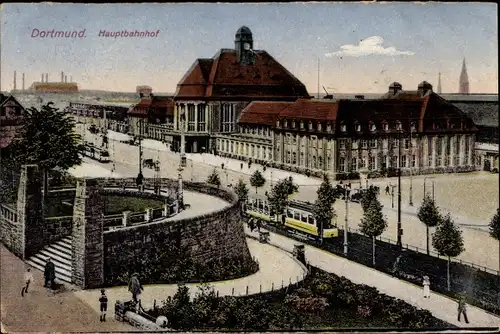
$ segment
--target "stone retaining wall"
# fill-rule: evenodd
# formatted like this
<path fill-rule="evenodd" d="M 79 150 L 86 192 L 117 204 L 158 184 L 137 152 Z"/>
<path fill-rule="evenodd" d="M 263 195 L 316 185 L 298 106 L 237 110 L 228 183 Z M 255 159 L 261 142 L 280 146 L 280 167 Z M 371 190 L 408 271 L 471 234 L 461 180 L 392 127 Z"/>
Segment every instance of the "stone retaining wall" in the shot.
<path fill-rule="evenodd" d="M 71 236 L 72 228 L 73 216 L 62 216 L 60 217 L 55 217 L 45 218 L 44 221 L 45 224 L 43 234 L 44 245 L 48 245 L 54 243 L 67 236 Z"/>
<path fill-rule="evenodd" d="M 121 229 L 104 232 L 104 260 L 105 276 L 115 277 L 119 275 L 118 269 L 128 265 L 133 265 L 139 255 L 154 253 L 162 254 L 162 249 L 166 249 L 173 244 L 179 249 L 185 251 L 192 260 L 202 262 L 217 259 L 226 259 L 239 257 L 251 260 L 251 256 L 245 239 L 245 235 L 241 221 L 241 213 L 236 194 L 229 190 L 198 183 L 186 183 L 187 189 L 212 195 L 229 201 L 228 206 L 215 212 L 195 217 L 163 222 L 156 222 L 121 228 Z"/>
<path fill-rule="evenodd" d="M 7 249 L 17 256 L 22 257 L 24 252 L 23 247 L 23 235 L 22 226 L 18 223 L 17 218 L 17 211 L 15 207 L 12 207 L 6 204 L 0 204 L 0 239 Z"/>

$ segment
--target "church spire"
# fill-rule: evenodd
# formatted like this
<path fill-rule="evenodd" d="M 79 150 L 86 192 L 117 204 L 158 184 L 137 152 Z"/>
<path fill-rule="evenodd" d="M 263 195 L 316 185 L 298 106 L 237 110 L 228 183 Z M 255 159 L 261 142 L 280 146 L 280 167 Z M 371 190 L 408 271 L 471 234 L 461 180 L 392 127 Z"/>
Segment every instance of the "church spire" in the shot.
<path fill-rule="evenodd" d="M 442 93 L 441 78 L 441 73 L 439 72 L 438 80 L 437 93 L 440 94 Z"/>
<path fill-rule="evenodd" d="M 466 62 L 464 57 L 463 61 L 462 68 L 459 81 L 459 93 L 462 94 L 469 94 L 469 83 L 467 71 L 466 66 Z"/>

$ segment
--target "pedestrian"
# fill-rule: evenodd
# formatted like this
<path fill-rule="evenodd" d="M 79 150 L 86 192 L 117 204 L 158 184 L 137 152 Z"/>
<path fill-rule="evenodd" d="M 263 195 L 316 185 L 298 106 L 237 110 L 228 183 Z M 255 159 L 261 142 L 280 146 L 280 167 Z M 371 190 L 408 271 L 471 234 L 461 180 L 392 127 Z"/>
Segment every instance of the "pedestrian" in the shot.
<path fill-rule="evenodd" d="M 25 292 L 27 295 L 29 286 L 34 280 L 33 277 L 31 270 L 31 268 L 27 268 L 27 269 L 24 275 L 24 284 L 25 284 L 22 289 L 21 295 L 24 297 Z"/>
<path fill-rule="evenodd" d="M 53 289 L 54 285 L 55 275 L 55 266 L 53 262 L 52 262 L 50 258 L 48 258 L 45 266 L 44 275 L 45 280 L 44 287 L 48 287 L 52 289 Z"/>
<path fill-rule="evenodd" d="M 424 276 L 423 279 L 423 288 L 424 298 L 430 298 L 430 280 L 428 276 Z"/>
<path fill-rule="evenodd" d="M 394 263 L 392 271 L 394 276 L 398 277 L 399 279 L 400 273 L 400 266 L 402 257 L 401 253 L 396 259 L 395 263 Z"/>
<path fill-rule="evenodd" d="M 385 194 L 388 195 L 390 194 L 390 188 L 388 184 L 385 189 Z"/>
<path fill-rule="evenodd" d="M 469 323 L 467 315 L 466 304 L 465 296 L 465 292 L 463 292 L 459 298 L 458 303 L 458 320 L 460 323 L 461 319 L 461 315 L 463 314 L 465 322 L 468 324 Z"/>
<path fill-rule="evenodd" d="M 224 169 L 224 163 L 221 164 L 221 169 Z"/>
<path fill-rule="evenodd" d="M 101 295 L 99 299 L 100 307 L 100 320 L 101 322 L 105 322 L 106 320 L 106 315 L 108 299 L 105 293 L 105 289 L 101 289 Z"/>
<path fill-rule="evenodd" d="M 243 167 L 243 163 L 240 164 L 240 168 L 242 171 Z"/>
<path fill-rule="evenodd" d="M 138 279 L 138 273 L 133 273 L 129 282 L 128 289 L 132 294 L 133 302 L 138 305 L 138 309 L 140 306 L 140 299 L 141 291 L 143 291 L 144 290 Z"/>

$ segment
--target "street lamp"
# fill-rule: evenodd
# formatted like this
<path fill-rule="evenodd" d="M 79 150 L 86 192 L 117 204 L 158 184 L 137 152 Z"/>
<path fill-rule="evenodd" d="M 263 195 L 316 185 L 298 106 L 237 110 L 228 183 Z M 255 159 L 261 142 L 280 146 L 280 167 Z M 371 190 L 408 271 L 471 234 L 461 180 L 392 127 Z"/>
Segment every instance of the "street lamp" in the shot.
<path fill-rule="evenodd" d="M 426 194 L 426 180 L 430 177 L 424 177 L 424 198 Z M 434 201 L 434 181 L 432 181 L 432 198 Z"/>
<path fill-rule="evenodd" d="M 398 211 L 397 232 L 397 246 L 402 249 L 402 243 L 401 236 L 402 238 L 401 219 L 401 145 L 401 128 L 398 134 Z"/>
<path fill-rule="evenodd" d="M 184 209 L 183 194 L 183 184 L 182 177 L 183 179 L 182 172 L 186 166 L 185 143 L 185 110 L 186 109 L 182 108 L 180 114 L 180 128 L 181 132 L 180 149 L 180 161 L 178 169 L 178 206 L 179 210 Z"/>
<path fill-rule="evenodd" d="M 346 256 L 347 258 L 348 252 L 348 210 L 349 188 L 347 184 L 345 186 L 345 203 L 346 207 L 345 214 L 344 236 L 344 256 Z"/>
<path fill-rule="evenodd" d="M 412 206 L 413 206 L 412 186 L 412 173 L 413 155 L 413 149 L 412 136 L 413 124 L 414 123 L 410 124 L 410 178 L 409 197 L 409 205 Z"/>

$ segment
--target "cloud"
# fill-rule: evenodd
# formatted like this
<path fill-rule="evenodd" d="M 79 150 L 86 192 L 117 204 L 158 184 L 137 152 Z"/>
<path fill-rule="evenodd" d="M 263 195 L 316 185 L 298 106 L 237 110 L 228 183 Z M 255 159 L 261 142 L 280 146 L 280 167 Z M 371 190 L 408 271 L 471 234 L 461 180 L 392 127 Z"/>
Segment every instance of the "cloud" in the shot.
<path fill-rule="evenodd" d="M 354 45 L 350 44 L 341 46 L 340 51 L 325 54 L 326 57 L 359 57 L 373 55 L 384 55 L 388 56 L 409 55 L 413 55 L 416 53 L 409 51 L 400 51 L 393 47 L 389 47 L 385 48 L 381 45 L 384 43 L 384 39 L 379 36 L 372 36 L 360 41 L 358 45 Z"/>

